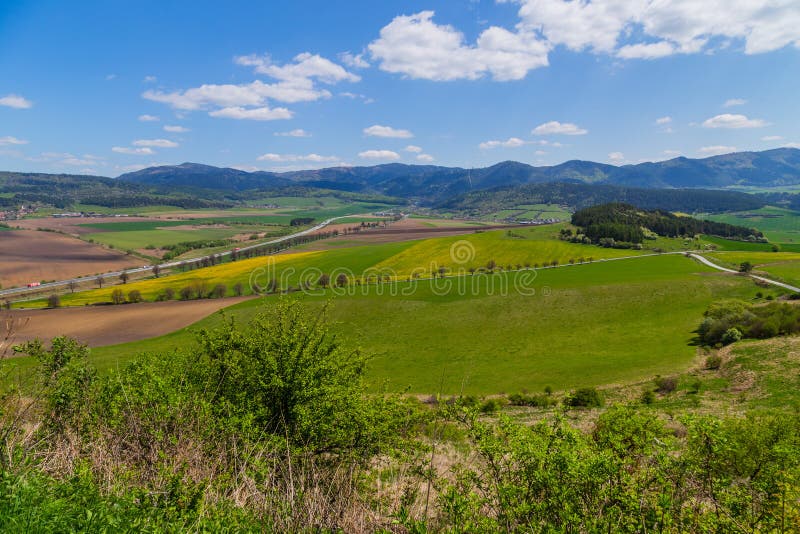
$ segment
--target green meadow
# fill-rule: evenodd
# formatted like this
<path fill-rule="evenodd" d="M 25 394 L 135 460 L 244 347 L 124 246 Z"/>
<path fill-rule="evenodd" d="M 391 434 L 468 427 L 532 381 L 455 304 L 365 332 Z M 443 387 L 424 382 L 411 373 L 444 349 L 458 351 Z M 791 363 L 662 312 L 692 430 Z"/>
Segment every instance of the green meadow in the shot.
<path fill-rule="evenodd" d="M 758 288 L 748 279 L 716 272 L 680 255 L 664 255 L 529 271 L 495 273 L 434 280 L 404 281 L 294 294 L 314 308 L 329 301 L 336 332 L 349 347 L 360 348 L 373 357 L 368 374 L 373 387 L 421 394 L 458 393 L 490 394 L 519 391 L 540 391 L 547 385 L 557 390 L 630 381 L 683 370 L 694 359 L 693 333 L 709 303 L 720 298 L 753 298 Z M 93 349 L 92 358 L 100 369 L 114 368 L 137 353 L 150 351 L 162 354 L 193 344 L 195 330 L 218 324 L 222 317 L 217 313 L 193 326 L 159 338 L 121 345 Z M 249 301 L 227 309 L 226 315 L 244 323 L 262 306 L 272 306 L 278 297 L 272 296 Z M 15 360 L 23 368 L 31 362 Z"/>
<path fill-rule="evenodd" d="M 764 233 L 770 241 L 781 243 L 787 243 L 800 244 L 800 212 L 778 207 L 768 206 L 760 209 L 744 212 L 736 212 L 720 214 L 698 216 L 698 217 L 741 226 L 756 228 Z"/>

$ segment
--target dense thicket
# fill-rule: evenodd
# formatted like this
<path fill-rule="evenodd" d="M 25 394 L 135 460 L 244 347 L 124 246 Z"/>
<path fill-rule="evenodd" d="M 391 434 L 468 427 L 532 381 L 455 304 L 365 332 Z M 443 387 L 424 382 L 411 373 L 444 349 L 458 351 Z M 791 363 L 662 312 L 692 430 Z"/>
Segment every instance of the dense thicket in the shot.
<path fill-rule="evenodd" d="M 475 215 L 489 213 L 519 205 L 532 204 L 559 204 L 578 209 L 600 204 L 615 202 L 629 203 L 646 209 L 658 209 L 691 213 L 702 212 L 707 213 L 758 209 L 766 204 L 765 200 L 752 195 L 730 191 L 691 189 L 652 189 L 636 188 L 608 185 L 599 185 L 560 182 L 552 183 L 531 184 L 470 192 L 442 202 L 438 207 L 462 211 Z"/>
<path fill-rule="evenodd" d="M 753 304 L 737 300 L 726 300 L 712 304 L 705 313 L 705 317 L 697 331 L 699 337 L 704 344 L 712 346 L 719 343 L 728 344 L 744 338 L 759 339 L 765 339 L 781 335 L 786 335 L 800 333 L 800 305 L 783 302 L 773 302 L 765 304 Z"/>
<path fill-rule="evenodd" d="M 764 240 L 763 234 L 755 229 L 683 216 L 678 216 L 664 210 L 644 210 L 628 204 L 612 203 L 582 209 L 573 214 L 571 223 L 581 228 L 582 233 L 596 243 L 604 237 L 626 242 L 641 243 L 645 236 L 643 228 L 665 237 L 693 236 L 699 234 L 704 234 L 743 240 Z"/>

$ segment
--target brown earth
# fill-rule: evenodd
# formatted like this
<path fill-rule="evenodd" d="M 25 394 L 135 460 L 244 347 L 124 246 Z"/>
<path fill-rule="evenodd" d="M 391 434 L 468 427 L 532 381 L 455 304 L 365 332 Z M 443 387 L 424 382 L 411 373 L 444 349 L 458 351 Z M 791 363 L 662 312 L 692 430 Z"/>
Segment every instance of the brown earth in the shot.
<path fill-rule="evenodd" d="M 22 343 L 36 338 L 47 340 L 60 335 L 72 337 L 93 347 L 136 341 L 164 335 L 188 326 L 223 308 L 254 297 L 236 297 L 232 298 L 133 304 L 111 306 L 90 306 L 58 309 L 14 310 L 0 311 L 0 328 L 12 321 L 13 344 Z"/>
<path fill-rule="evenodd" d="M 82 241 L 73 237 L 51 232 L 25 231 L 0 231 L 0 283 L 5 289 L 43 280 L 62 280 L 141 265 L 143 260 L 125 255 L 119 252 L 105 249 L 100 246 Z"/>

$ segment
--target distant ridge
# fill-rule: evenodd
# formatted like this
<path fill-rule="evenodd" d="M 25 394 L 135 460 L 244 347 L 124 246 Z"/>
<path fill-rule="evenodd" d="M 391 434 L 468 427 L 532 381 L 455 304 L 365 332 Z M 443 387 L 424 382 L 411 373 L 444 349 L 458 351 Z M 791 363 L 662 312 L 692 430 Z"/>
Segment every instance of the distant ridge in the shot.
<path fill-rule="evenodd" d="M 618 166 L 588 161 L 572 160 L 553 166 L 536 167 L 515 161 L 505 161 L 485 168 L 469 169 L 428 165 L 409 165 L 397 163 L 371 166 L 338 167 L 277 173 L 264 171 L 254 172 L 189 163 L 173 166 L 153 167 L 121 175 L 117 178 L 122 181 L 155 186 L 176 186 L 235 191 L 275 188 L 292 184 L 355 192 L 376 193 L 435 202 L 471 191 L 517 185 L 553 182 L 618 185 L 645 188 L 723 188 L 731 186 L 773 187 L 800 184 L 800 149 L 781 148 L 758 152 L 740 152 L 699 159 L 680 157 L 665 161 Z"/>

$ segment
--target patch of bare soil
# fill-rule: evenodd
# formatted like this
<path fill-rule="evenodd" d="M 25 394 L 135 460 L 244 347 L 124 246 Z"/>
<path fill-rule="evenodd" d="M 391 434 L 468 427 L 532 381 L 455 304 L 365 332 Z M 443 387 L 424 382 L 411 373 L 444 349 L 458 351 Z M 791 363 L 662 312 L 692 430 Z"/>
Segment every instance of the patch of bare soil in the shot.
<path fill-rule="evenodd" d="M 44 280 L 62 280 L 82 276 L 122 269 L 141 265 L 143 260 L 65 235 L 52 232 L 26 231 L 13 231 L 0 232 L 0 284 L 5 288 L 14 287 Z"/>
<path fill-rule="evenodd" d="M 36 338 L 46 340 L 62 335 L 72 337 L 90 346 L 95 347 L 141 340 L 164 335 L 190 325 L 225 307 L 238 303 L 253 297 L 236 297 L 232 298 L 133 304 L 32 310 L 13 310 L 0 312 L 0 326 L 11 320 L 14 325 L 14 343 L 22 343 Z"/>

